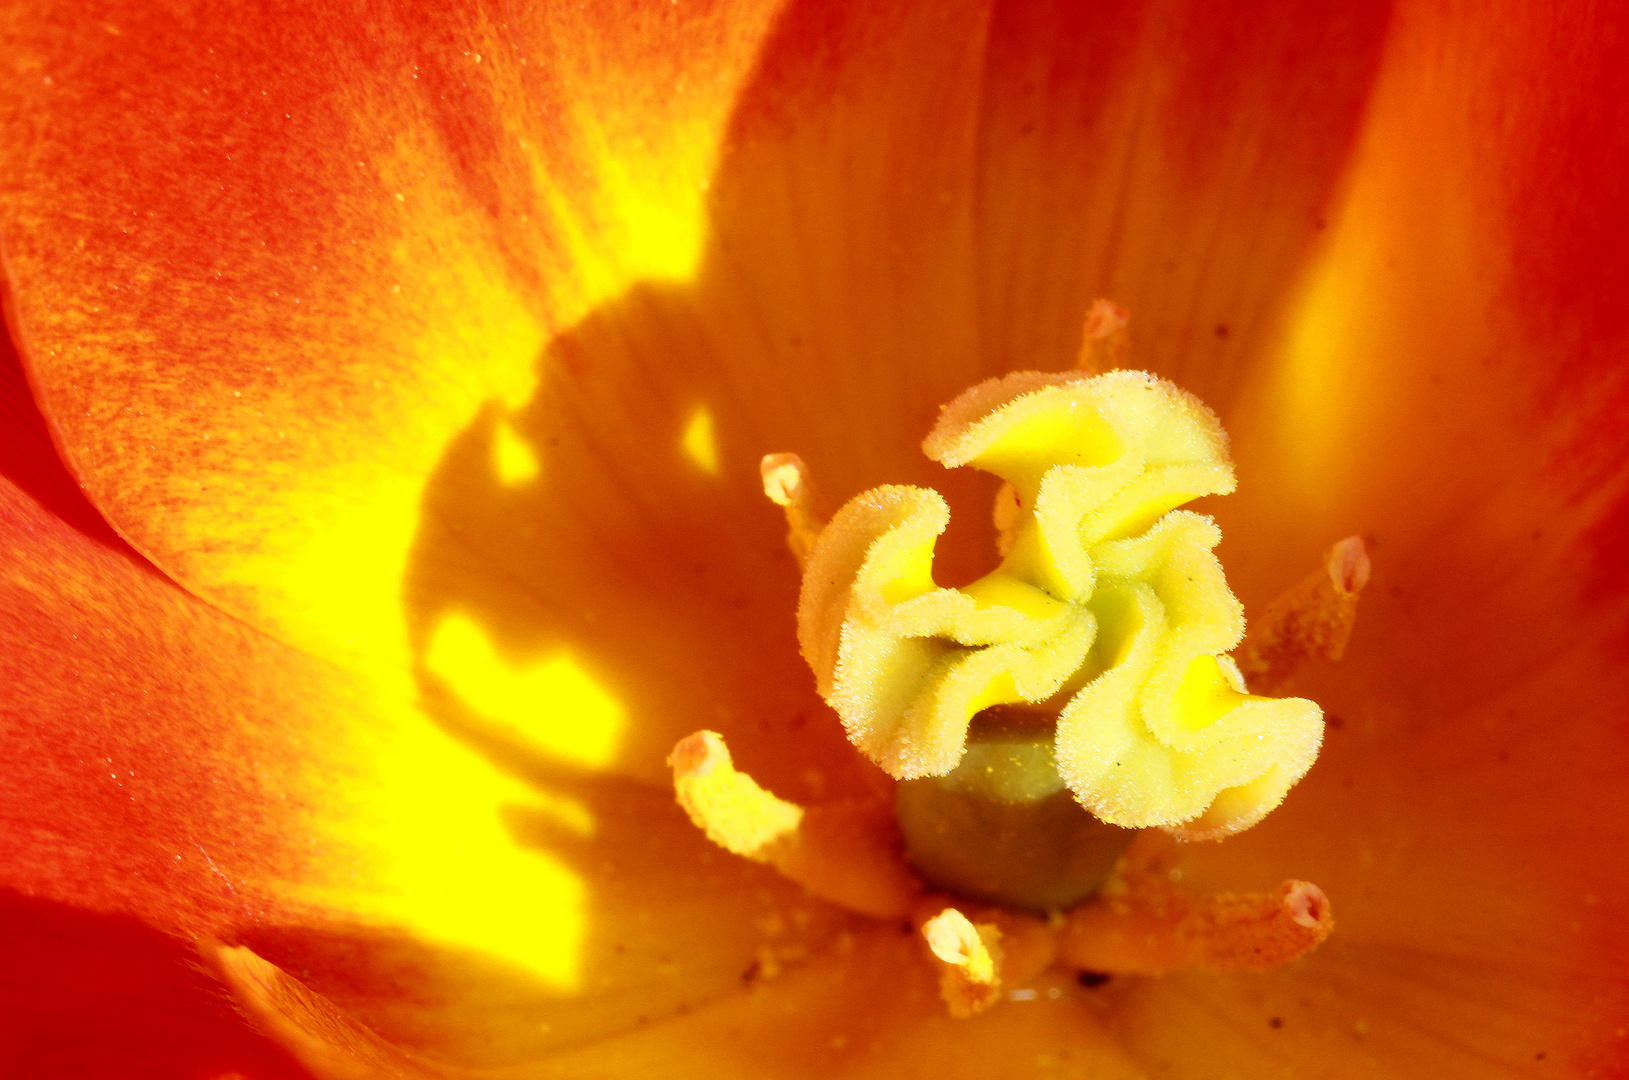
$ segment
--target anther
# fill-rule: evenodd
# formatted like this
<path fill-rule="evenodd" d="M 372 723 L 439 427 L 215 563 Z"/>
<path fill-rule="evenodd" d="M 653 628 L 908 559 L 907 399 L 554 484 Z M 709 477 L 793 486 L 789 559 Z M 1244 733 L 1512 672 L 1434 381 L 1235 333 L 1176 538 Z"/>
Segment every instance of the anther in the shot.
<path fill-rule="evenodd" d="M 1084 324 L 1082 345 L 1077 360 L 1077 369 L 1096 375 L 1122 366 L 1129 350 L 1128 332 L 1129 314 L 1126 310 L 1108 299 L 1098 298 L 1089 307 Z"/>
<path fill-rule="evenodd" d="M 1254 622 L 1235 654 L 1241 674 L 1256 692 L 1276 692 L 1309 660 L 1315 657 L 1333 661 L 1341 659 L 1354 624 L 1360 595 L 1370 577 L 1370 563 L 1362 537 L 1351 536 L 1330 547 L 1321 566 L 1274 600 Z"/>
<path fill-rule="evenodd" d="M 771 501 L 784 508 L 788 529 L 787 542 L 801 570 L 806 564 L 808 556 L 825 523 L 813 510 L 813 492 L 808 468 L 799 456 L 793 453 L 766 454 L 761 460 L 760 468 L 765 494 Z"/>

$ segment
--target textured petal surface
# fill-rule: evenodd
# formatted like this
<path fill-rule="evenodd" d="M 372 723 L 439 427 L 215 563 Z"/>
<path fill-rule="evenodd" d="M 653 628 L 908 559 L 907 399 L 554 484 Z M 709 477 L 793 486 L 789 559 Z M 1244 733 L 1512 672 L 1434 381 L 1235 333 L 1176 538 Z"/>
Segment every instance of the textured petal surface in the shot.
<path fill-rule="evenodd" d="M 748 1076 L 791 1047 L 791 1076 L 923 1060 L 976 1073 L 1021 1045 L 1098 1056 L 1109 1028 L 1157 1075 L 1260 1075 L 1276 1059 L 1298 1073 L 1442 1075 L 1621 1067 L 1621 805 L 1625 552 L 1621 469 L 1625 74 L 1617 17 L 1580 4 L 1563 18 L 1423 5 L 1241 14 L 1182 4 L 945 6 L 912 13 L 808 3 L 784 9 L 610 10 L 603 25 L 557 9 L 519 20 L 501 6 L 430 20 L 367 7 L 222 16 L 205 7 L 73 9 L 8 25 L 17 79 L 5 102 L 1 227 L 30 369 L 67 460 L 123 535 L 194 590 L 351 671 L 308 660 L 196 605 L 110 547 L 58 526 L 19 496 L 8 502 L 6 626 L 29 753 L 11 767 L 46 797 L 7 808 L 8 882 L 97 910 L 133 910 L 157 922 L 221 925 L 400 1044 L 475 1064 L 518 1060 L 666 1017 L 665 1025 L 573 1051 L 583 1074 L 628 1072 L 703 1053 Z M 1248 607 L 1296 577 L 1338 535 L 1372 534 L 1376 580 L 1345 670 L 1305 689 L 1344 721 L 1303 788 L 1256 834 L 1195 853 L 1194 879 L 1255 886 L 1293 873 L 1327 887 L 1342 923 L 1324 952 L 1279 976 L 1136 983 L 949 1028 L 925 987 L 887 998 L 904 956 L 838 949 L 843 922 L 763 873 L 709 852 L 649 780 L 680 733 L 716 727 L 771 789 L 800 800 L 864 784 L 796 658 L 791 622 L 796 575 L 755 482 L 760 452 L 798 450 L 831 500 L 886 480 L 938 483 L 913 450 L 936 405 L 985 375 L 1068 362 L 1086 299 L 1106 292 L 1133 310 L 1136 358 L 1221 408 L 1239 440 L 1240 483 L 1221 552 Z M 733 992 L 765 950 L 795 970 L 745 995 Z M 180 852 L 186 870 L 160 888 L 157 859 Z M 1338 212 L 1324 213 L 1363 122 Z M 969 571 L 988 549 L 951 536 Z"/>
<path fill-rule="evenodd" d="M 51 517 L 8 482 L 0 491 L 0 630 L 6 643 L 0 661 L 7 690 L 4 714 L 9 751 L 1 857 L 6 885 L 92 910 L 136 913 L 167 930 L 215 931 L 276 906 L 266 888 L 302 873 L 312 859 L 305 770 L 313 743 L 331 739 L 349 705 L 347 681 L 336 672 L 262 636 L 203 604 L 125 553 L 98 544 Z"/>
<path fill-rule="evenodd" d="M 547 337 L 635 278 L 685 277 L 701 254 L 701 204 L 732 97 L 769 13 L 746 6 L 647 8 L 554 6 L 516 14 L 500 4 L 437 10 L 361 2 L 249 10 L 188 3 L 18 9 L 6 27 L 16 78 L 5 99 L 6 184 L 25 193 L 6 201 L 5 241 L 19 334 L 70 465 L 134 545 L 202 592 L 305 645 L 399 659 L 406 649 L 399 590 L 425 478 L 449 439 L 487 404 L 528 398 Z"/>
<path fill-rule="evenodd" d="M 859 934 L 843 936 L 829 953 L 782 974 L 751 980 L 741 994 L 639 1033 L 601 1041 L 531 1065 L 482 1075 L 487 1080 L 529 1080 L 664 1075 L 693 1067 L 710 1077 L 750 1079 L 831 1076 L 852 1080 L 906 1076 L 988 1076 L 995 1070 L 1020 1066 L 1025 1076 L 1079 1080 L 1138 1080 L 1150 1074 L 1115 1044 L 1100 1012 L 1103 999 L 1057 971 L 1026 988 L 1018 1000 L 965 1021 L 948 1017 L 918 935 L 905 929 L 875 927 Z M 416 1080 L 470 1080 L 469 1074 L 402 1052 L 258 956 L 239 952 L 222 954 L 216 963 L 252 1016 L 277 1035 L 320 1080 L 369 1080 L 407 1077 Z"/>

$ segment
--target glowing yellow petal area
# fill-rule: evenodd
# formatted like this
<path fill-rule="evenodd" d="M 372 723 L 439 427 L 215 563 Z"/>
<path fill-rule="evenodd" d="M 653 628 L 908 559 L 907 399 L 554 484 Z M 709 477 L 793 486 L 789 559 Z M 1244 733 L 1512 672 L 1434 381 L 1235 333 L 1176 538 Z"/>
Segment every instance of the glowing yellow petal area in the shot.
<path fill-rule="evenodd" d="M 585 889 L 575 869 L 550 853 L 520 849 L 506 821 L 516 808 L 537 810 L 575 832 L 593 829 L 584 809 L 554 797 L 545 803 L 523 782 L 500 775 L 478 755 L 428 725 L 395 730 L 371 747 L 372 772 L 383 782 L 360 787 L 354 821 L 339 824 L 332 842 L 340 846 L 356 835 L 367 836 L 368 848 L 358 854 L 365 887 L 342 881 L 335 887 L 301 889 L 297 897 L 374 926 L 411 928 L 420 941 L 499 955 L 548 986 L 567 991 L 580 985 L 580 948 L 586 924 Z"/>
<path fill-rule="evenodd" d="M 425 660 L 427 669 L 449 686 L 465 705 L 489 721 L 504 726 L 536 748 L 555 757 L 590 767 L 603 766 L 612 760 L 624 722 L 624 708 L 565 653 L 537 663 L 514 667 L 499 656 L 485 631 L 471 619 L 456 613 L 443 617 L 431 637 Z"/>
<path fill-rule="evenodd" d="M 851 741 L 897 778 L 944 775 L 960 761 L 971 716 L 990 705 L 1040 702 L 1071 692 L 1058 722 L 1058 770 L 1078 799 L 1106 822 L 1133 827 L 1160 826 L 1192 839 L 1217 836 L 1253 825 L 1311 765 L 1321 738 L 1321 713 L 1311 701 L 1248 696 L 1231 661 L 1216 659 L 1244 634 L 1243 615 L 1211 550 L 1221 537 L 1211 519 L 1173 508 L 1200 495 L 1232 491 L 1233 477 L 1221 426 L 1197 399 L 1145 373 L 1119 371 L 1100 376 L 1022 372 L 976 386 L 948 404 L 923 446 L 928 456 L 949 466 L 971 464 L 1007 482 L 997 505 L 1004 557 L 998 569 L 962 589 L 938 588 L 932 577 L 934 543 L 950 519 L 944 500 L 926 488 L 884 487 L 865 493 L 841 508 L 813 548 L 798 608 L 800 641 L 822 693 L 842 717 Z"/>
<path fill-rule="evenodd" d="M 436 724 L 381 685 L 373 694 L 369 722 L 359 720 L 345 745 L 326 747 L 327 760 L 364 763 L 356 774 L 313 774 L 308 782 L 338 804 L 321 822 L 320 875 L 292 888 L 292 898 L 347 921 L 391 932 L 405 929 L 425 944 L 499 957 L 547 987 L 564 992 L 580 988 L 582 945 L 590 915 L 581 867 L 570 858 L 574 843 L 591 842 L 599 832 L 598 814 L 569 793 L 530 783 Z M 502 655 L 481 625 L 456 611 L 443 616 L 428 635 L 424 668 L 474 723 L 545 761 L 576 768 L 601 767 L 616 754 L 625 711 L 567 652 L 521 661 Z M 562 838 L 546 847 L 525 842 L 538 831 Z"/>
<path fill-rule="evenodd" d="M 502 422 L 495 427 L 493 445 L 493 470 L 500 483 L 507 487 L 514 487 L 536 479 L 540 472 L 541 466 L 537 453 L 532 446 L 518 435 L 510 423 Z"/>
<path fill-rule="evenodd" d="M 694 410 L 686 424 L 681 439 L 681 448 L 686 457 L 706 474 L 715 477 L 719 475 L 720 463 L 712 413 L 704 404 Z"/>

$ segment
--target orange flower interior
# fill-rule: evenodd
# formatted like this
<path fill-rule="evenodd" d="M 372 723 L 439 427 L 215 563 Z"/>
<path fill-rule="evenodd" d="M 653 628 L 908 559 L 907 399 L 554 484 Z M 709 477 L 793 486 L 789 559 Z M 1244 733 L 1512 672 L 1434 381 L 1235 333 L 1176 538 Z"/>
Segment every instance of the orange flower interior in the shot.
<path fill-rule="evenodd" d="M 796 454 L 767 455 L 761 466 L 767 496 L 786 510 L 789 545 L 804 570 L 798 613 L 799 642 L 822 695 L 839 715 L 851 743 L 894 779 L 893 817 L 885 801 L 806 809 L 780 799 L 735 770 L 720 735 L 704 730 L 680 742 L 671 758 L 678 800 L 711 840 L 735 854 L 767 863 L 822 896 L 874 917 L 911 916 L 942 971 L 941 992 L 953 1016 L 973 1015 L 1059 958 L 1081 969 L 1154 974 L 1175 968 L 1259 969 L 1285 962 L 1316 946 L 1333 927 L 1327 900 L 1313 884 L 1287 880 L 1275 893 L 1197 898 L 1174 886 L 1163 848 L 1149 840 L 1128 850 L 1137 829 L 1158 829 L 1180 840 L 1218 839 L 1259 822 L 1310 768 L 1322 740 L 1322 711 L 1311 700 L 1253 695 L 1230 652 L 1244 641 L 1244 615 L 1212 551 L 1221 535 L 1212 518 L 1177 508 L 1199 496 L 1232 492 L 1235 481 L 1222 426 L 1197 398 L 1145 372 L 1018 372 L 974 386 L 944 407 L 923 451 L 948 467 L 970 464 L 1003 480 L 993 508 L 1000 566 L 959 589 L 935 583 L 934 546 L 950 521 L 947 502 L 932 489 L 890 485 L 855 496 L 824 524 L 815 510 L 808 469 Z M 1340 656 L 1368 570 L 1361 540 L 1338 543 L 1325 567 L 1279 599 L 1240 654 L 1259 683 L 1279 684 L 1309 655 Z M 1123 341 L 1124 315 L 1100 301 L 1088 316 L 1083 368 Z M 1040 944 L 1002 947 L 1013 934 Z"/>

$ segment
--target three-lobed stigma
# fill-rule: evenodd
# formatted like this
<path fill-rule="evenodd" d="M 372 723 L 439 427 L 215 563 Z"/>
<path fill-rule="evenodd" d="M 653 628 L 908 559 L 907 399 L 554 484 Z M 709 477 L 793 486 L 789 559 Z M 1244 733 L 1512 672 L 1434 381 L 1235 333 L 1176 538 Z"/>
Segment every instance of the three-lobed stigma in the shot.
<path fill-rule="evenodd" d="M 840 509 L 809 549 L 798 613 L 799 640 L 822 694 L 839 714 L 852 743 L 897 780 L 947 776 L 963 761 L 971 719 L 994 706 L 1019 706 L 1055 722 L 1055 772 L 1077 801 L 1103 822 L 1126 827 L 1159 827 L 1184 840 L 1216 838 L 1251 826 L 1276 805 L 1313 762 L 1322 737 L 1321 711 L 1311 701 L 1252 696 L 1228 653 L 1244 636 L 1243 614 L 1212 551 L 1221 534 L 1211 518 L 1176 508 L 1201 495 L 1228 493 L 1235 485 L 1225 435 L 1215 417 L 1193 396 L 1145 372 L 1115 371 L 1104 374 L 1019 372 L 972 387 L 946 406 L 923 446 L 927 456 L 949 467 L 971 465 L 1005 481 L 994 510 L 1002 560 L 996 569 L 964 588 L 941 588 L 933 579 L 934 546 L 950 519 L 945 501 L 932 490 L 894 485 L 864 492 Z"/>

